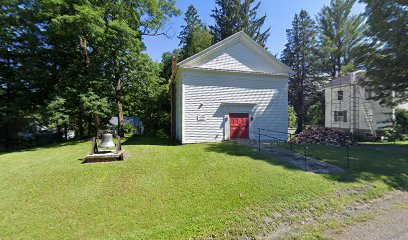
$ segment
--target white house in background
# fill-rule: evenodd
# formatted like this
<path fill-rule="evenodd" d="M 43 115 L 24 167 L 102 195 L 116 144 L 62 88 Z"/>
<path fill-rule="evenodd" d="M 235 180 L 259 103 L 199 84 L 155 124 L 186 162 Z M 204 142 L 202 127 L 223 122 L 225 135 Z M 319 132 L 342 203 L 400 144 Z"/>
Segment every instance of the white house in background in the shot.
<path fill-rule="evenodd" d="M 173 60 L 172 105 L 172 133 L 182 144 L 208 142 L 217 142 L 234 138 L 241 138 L 258 139 L 257 129 L 260 128 L 283 132 L 288 132 L 288 78 L 294 72 L 277 59 L 243 32 L 239 32 L 191 57 L 177 64 Z M 272 137 L 287 138 L 286 134 L 271 133 Z"/>
<path fill-rule="evenodd" d="M 375 93 L 368 87 L 363 87 L 358 84 L 364 77 L 364 73 L 360 71 L 361 72 L 354 72 L 348 75 L 337 78 L 331 81 L 325 88 L 325 126 L 331 128 L 345 129 L 350 131 L 367 135 L 376 136 L 384 130 L 384 128 L 391 126 L 394 115 L 394 109 L 390 107 L 384 106 L 379 104 L 379 101 L 371 100 Z M 407 109 L 408 105 L 407 104 L 396 107 L 399 108 Z"/>

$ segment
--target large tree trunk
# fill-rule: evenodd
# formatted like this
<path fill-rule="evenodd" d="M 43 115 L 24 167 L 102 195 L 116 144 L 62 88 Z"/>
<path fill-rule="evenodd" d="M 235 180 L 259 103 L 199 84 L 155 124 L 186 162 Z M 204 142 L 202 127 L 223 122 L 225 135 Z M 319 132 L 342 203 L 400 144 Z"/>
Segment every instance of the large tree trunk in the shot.
<path fill-rule="evenodd" d="M 119 64 L 119 60 L 116 52 L 115 51 L 114 56 L 114 75 L 116 83 L 116 96 L 117 100 L 118 116 L 118 134 L 120 137 L 124 137 L 124 120 L 122 104 L 123 100 L 122 85 L 120 75 Z"/>

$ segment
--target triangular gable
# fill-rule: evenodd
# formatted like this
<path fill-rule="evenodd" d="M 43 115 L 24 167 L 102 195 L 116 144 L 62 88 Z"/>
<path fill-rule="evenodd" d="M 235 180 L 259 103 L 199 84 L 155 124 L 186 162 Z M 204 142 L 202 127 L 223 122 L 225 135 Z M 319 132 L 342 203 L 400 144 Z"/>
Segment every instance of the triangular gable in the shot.
<path fill-rule="evenodd" d="M 213 70 L 231 72 L 235 72 L 258 73 L 276 75 L 292 75 L 294 72 L 287 66 L 277 59 L 265 49 L 258 44 L 243 32 L 239 32 L 202 51 L 183 61 L 177 65 L 181 68 L 187 68 Z"/>

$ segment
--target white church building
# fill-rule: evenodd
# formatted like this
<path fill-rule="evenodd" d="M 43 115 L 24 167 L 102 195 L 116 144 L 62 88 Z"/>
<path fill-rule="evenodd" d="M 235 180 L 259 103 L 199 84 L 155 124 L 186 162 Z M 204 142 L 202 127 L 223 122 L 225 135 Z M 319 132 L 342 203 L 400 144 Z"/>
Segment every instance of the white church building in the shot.
<path fill-rule="evenodd" d="M 257 130 L 259 128 L 282 132 L 288 132 L 288 78 L 294 73 L 291 69 L 278 60 L 271 54 L 243 32 L 239 32 L 177 64 L 173 60 L 172 103 L 172 135 L 183 144 L 191 143 L 214 142 L 238 138 L 258 139 Z M 279 138 L 286 138 L 285 134 L 275 133 L 269 135 Z"/>

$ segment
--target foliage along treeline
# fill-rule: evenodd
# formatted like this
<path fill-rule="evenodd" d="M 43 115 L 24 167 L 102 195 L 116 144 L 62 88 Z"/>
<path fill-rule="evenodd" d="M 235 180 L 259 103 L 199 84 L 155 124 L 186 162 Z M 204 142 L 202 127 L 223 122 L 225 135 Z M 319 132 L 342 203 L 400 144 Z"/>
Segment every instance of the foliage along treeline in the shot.
<path fill-rule="evenodd" d="M 55 128 L 67 136 L 68 129 L 75 130 L 77 137 L 81 138 L 94 135 L 97 129 L 103 128 L 109 119 L 116 115 L 119 119 L 119 134 L 124 132 L 123 116 L 141 116 L 147 133 L 152 134 L 159 132 L 166 134 L 170 131 L 170 107 L 168 85 L 171 73 L 171 57 L 175 55 L 182 60 L 210 46 L 215 39 L 220 40 L 229 36 L 224 26 L 211 27 L 211 31 L 198 17 L 196 9 L 191 5 L 185 15 L 186 24 L 179 36 L 181 49 L 163 55 L 162 63 L 155 63 L 148 55 L 141 53 L 144 49 L 143 36 L 162 35 L 161 31 L 165 23 L 172 17 L 180 14 L 180 10 L 176 9 L 174 0 L 128 0 L 114 1 L 68 0 L 55 1 L 49 0 L 5 0 L 0 3 L 0 105 L 1 110 L 0 129 L 0 145 L 15 145 L 18 132 L 34 120 Z M 245 30 L 262 43 L 266 40 L 268 33 L 261 33 L 260 29 L 265 20 L 265 16 L 258 19 L 256 13 L 259 3 L 251 9 L 253 0 L 238 1 L 216 1 L 220 8 L 232 6 L 240 11 L 228 14 L 242 17 L 230 21 L 240 21 L 240 25 L 233 23 L 234 31 Z M 213 32 L 217 29 L 224 35 L 214 38 Z M 215 12 L 212 17 L 222 16 Z"/>
<path fill-rule="evenodd" d="M 141 52 L 144 48 L 142 36 L 156 34 L 171 17 L 179 14 L 179 10 L 175 8 L 175 1 L 165 0 L 136 1 L 132 0 L 110 1 L 72 0 L 57 1 L 45 0 L 7 0 L 0 3 L 0 63 L 1 99 L 1 140 L 3 144 L 15 144 L 16 134 L 27 122 L 35 119 L 57 128 L 74 129 L 79 137 L 94 135 L 97 128 L 106 123 L 109 118 L 116 115 L 123 122 L 123 114 L 134 114 L 127 104 L 129 92 L 138 91 L 137 101 L 148 101 L 149 96 L 145 97 L 140 94 L 148 94 L 148 91 L 160 91 L 159 86 L 155 89 L 150 85 L 144 84 L 143 80 L 164 83 L 157 73 L 160 70 L 140 69 L 149 64 L 151 68 L 160 68 Z M 123 134 L 123 123 L 119 130 Z M 156 74 L 153 78 L 149 74 Z M 145 74 L 143 70 L 150 71 Z"/>
<path fill-rule="evenodd" d="M 161 63 L 157 63 L 144 53 L 143 37 L 161 35 L 164 24 L 171 18 L 181 13 L 175 6 L 175 0 L 132 0 L 110 1 L 78 0 L 5 0 L 0 2 L 0 121 L 0 145 L 11 143 L 16 139 L 16 135 L 28 121 L 36 120 L 61 130 L 74 129 L 79 137 L 92 136 L 98 128 L 103 128 L 110 116 L 119 115 L 119 131 L 123 133 L 123 116 L 140 116 L 149 134 L 168 134 L 170 130 L 169 82 L 171 75 L 171 57 L 176 56 L 180 61 L 239 31 L 244 31 L 264 47 L 270 34 L 265 15 L 258 16 L 260 1 L 250 0 L 215 0 L 215 7 L 211 15 L 214 19 L 214 25 L 208 27 L 199 17 L 194 6 L 190 4 L 184 16 L 185 23 L 178 37 L 180 41 L 179 48 L 163 54 Z M 399 0 L 363 0 L 366 4 L 365 15 L 352 15 L 351 10 L 356 0 L 331 0 L 330 6 L 324 6 L 314 20 L 305 10 L 295 15 L 291 29 L 286 30 L 288 41 L 280 59 L 297 72 L 289 81 L 289 98 L 297 117 L 297 131 L 301 131 L 306 124 L 322 124 L 324 120 L 324 98 L 322 94 L 322 79 L 332 78 L 360 68 L 367 68 L 367 74 L 373 81 L 366 83 L 382 93 L 377 96 L 386 98 L 393 89 L 399 101 L 407 100 L 407 39 L 407 3 Z"/>

